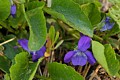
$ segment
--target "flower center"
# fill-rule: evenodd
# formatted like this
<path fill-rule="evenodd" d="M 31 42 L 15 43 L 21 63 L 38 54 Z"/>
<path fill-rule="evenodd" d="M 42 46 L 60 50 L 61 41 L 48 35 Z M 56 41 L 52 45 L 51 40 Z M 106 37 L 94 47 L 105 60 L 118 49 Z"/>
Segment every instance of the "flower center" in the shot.
<path fill-rule="evenodd" d="M 87 58 L 86 54 L 83 52 L 79 50 L 76 50 L 76 55 L 75 53 L 74 57 L 79 56 L 83 56 L 81 57 Z"/>
<path fill-rule="evenodd" d="M 36 55 L 36 51 L 33 51 L 33 55 Z"/>

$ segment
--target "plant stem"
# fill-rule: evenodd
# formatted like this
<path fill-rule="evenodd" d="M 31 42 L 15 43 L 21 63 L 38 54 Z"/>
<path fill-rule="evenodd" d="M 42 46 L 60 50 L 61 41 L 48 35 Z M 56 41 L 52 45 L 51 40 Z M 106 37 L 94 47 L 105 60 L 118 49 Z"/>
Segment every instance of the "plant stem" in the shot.
<path fill-rule="evenodd" d="M 6 25 L 4 22 L 0 22 L 0 26 L 1 25 L 5 28 L 10 32 L 14 33 L 15 32 L 11 27 Z"/>
<path fill-rule="evenodd" d="M 64 29 L 62 30 L 67 30 L 71 35 L 77 39 L 79 39 L 79 36 L 76 34 L 75 33 L 76 31 L 75 30 L 71 28 L 60 20 L 58 20 L 59 25 Z"/>
<path fill-rule="evenodd" d="M 47 78 L 43 76 L 35 75 L 35 77 L 40 79 L 41 80 L 41 79 L 44 80 L 52 80 L 49 78 Z"/>
<path fill-rule="evenodd" d="M 93 40 L 94 39 L 98 41 L 102 41 L 104 40 L 100 37 L 94 34 L 93 36 Z"/>

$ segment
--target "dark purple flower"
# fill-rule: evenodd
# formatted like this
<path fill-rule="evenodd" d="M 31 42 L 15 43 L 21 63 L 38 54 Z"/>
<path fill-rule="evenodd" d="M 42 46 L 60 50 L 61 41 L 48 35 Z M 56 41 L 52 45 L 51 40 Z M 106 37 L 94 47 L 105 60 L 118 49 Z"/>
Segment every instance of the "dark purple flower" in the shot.
<path fill-rule="evenodd" d="M 110 17 L 106 17 L 106 19 L 104 21 L 105 23 L 103 27 L 102 26 L 102 30 L 101 28 L 100 31 L 104 31 L 112 29 L 112 27 L 113 27 L 115 23 L 110 23 Z"/>
<path fill-rule="evenodd" d="M 92 65 L 96 62 L 96 61 L 91 52 L 87 50 L 90 46 L 91 44 L 91 38 L 87 36 L 83 35 L 82 35 L 78 43 L 78 49 L 73 51 L 70 51 L 65 55 L 64 60 L 65 63 L 70 63 L 68 62 L 72 61 L 72 63 L 75 67 L 77 65 L 84 66 L 85 65 L 87 61 Z"/>
<path fill-rule="evenodd" d="M 20 39 L 19 41 L 18 39 L 18 43 L 22 46 L 23 49 L 27 51 L 32 55 L 32 59 L 34 62 L 38 61 L 39 58 L 43 56 L 44 56 L 44 54 L 46 50 L 45 46 L 43 46 L 40 50 L 36 51 L 30 51 L 28 47 L 28 40 L 26 39 Z"/>
<path fill-rule="evenodd" d="M 16 5 L 14 4 L 12 5 L 11 6 L 11 10 L 10 14 L 14 17 L 15 17 L 16 11 Z"/>

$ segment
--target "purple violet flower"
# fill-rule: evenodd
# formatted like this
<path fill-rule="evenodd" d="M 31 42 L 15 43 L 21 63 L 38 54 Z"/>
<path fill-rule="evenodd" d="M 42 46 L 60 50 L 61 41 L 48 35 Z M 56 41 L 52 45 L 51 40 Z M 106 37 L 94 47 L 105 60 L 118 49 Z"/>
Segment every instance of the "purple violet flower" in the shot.
<path fill-rule="evenodd" d="M 90 46 L 91 44 L 91 38 L 87 36 L 83 35 L 81 35 L 81 37 L 78 43 L 78 49 L 76 50 L 70 51 L 65 55 L 64 60 L 65 63 L 70 63 L 68 62 L 72 61 L 72 63 L 74 66 L 81 65 L 79 66 L 84 66 L 85 65 L 87 61 L 92 65 L 96 62 L 96 61 L 91 52 L 87 50 Z"/>
<path fill-rule="evenodd" d="M 36 51 L 30 51 L 28 47 L 28 40 L 26 39 L 20 39 L 21 40 L 18 40 L 19 45 L 20 43 L 20 47 L 21 45 L 23 49 L 27 51 L 32 55 L 32 59 L 34 62 L 38 61 L 39 58 L 43 56 L 44 56 L 44 54 L 46 50 L 45 46 L 43 46 L 40 50 Z"/>
<path fill-rule="evenodd" d="M 110 17 L 106 17 L 106 19 L 104 21 L 105 23 L 103 27 L 102 26 L 102 30 L 101 28 L 100 31 L 104 31 L 112 29 L 115 23 L 110 23 Z"/>
<path fill-rule="evenodd" d="M 11 6 L 11 10 L 10 14 L 14 17 L 15 17 L 16 11 L 16 5 L 14 4 L 12 5 Z"/>

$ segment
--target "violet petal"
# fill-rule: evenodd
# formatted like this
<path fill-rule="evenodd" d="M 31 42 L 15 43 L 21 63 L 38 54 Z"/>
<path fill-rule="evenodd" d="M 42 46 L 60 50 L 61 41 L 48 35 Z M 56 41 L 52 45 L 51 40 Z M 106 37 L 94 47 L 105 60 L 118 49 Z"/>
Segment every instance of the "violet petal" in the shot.
<path fill-rule="evenodd" d="M 107 29 L 106 23 L 100 30 L 101 31 L 106 31 Z"/>
<path fill-rule="evenodd" d="M 110 17 L 106 17 L 104 21 L 105 22 L 109 22 L 110 21 Z"/>
<path fill-rule="evenodd" d="M 107 29 L 109 30 L 112 29 L 115 23 L 107 23 L 109 24 L 105 24 L 107 25 Z"/>
<path fill-rule="evenodd" d="M 72 57 L 73 57 L 76 52 L 74 51 L 69 51 L 66 55 L 65 53 L 64 61 L 65 63 L 69 63 L 70 62 Z"/>
<path fill-rule="evenodd" d="M 45 53 L 46 49 L 46 47 L 44 45 L 40 50 L 44 53 Z"/>
<path fill-rule="evenodd" d="M 10 12 L 13 17 L 15 16 L 16 12 L 16 5 L 12 4 L 14 5 L 11 5 L 11 12 Z"/>
<path fill-rule="evenodd" d="M 104 31 L 112 29 L 114 25 L 114 23 L 107 22 L 102 28 L 101 30 L 100 28 L 100 31 Z"/>
<path fill-rule="evenodd" d="M 96 61 L 93 55 L 90 51 L 86 51 L 85 53 L 88 59 L 88 61 L 92 66 L 95 62 L 96 64 Z"/>
<path fill-rule="evenodd" d="M 80 54 L 82 55 L 76 55 L 73 57 L 72 58 L 72 63 L 74 66 L 81 65 L 79 66 L 84 66 L 86 64 L 87 60 L 87 56 L 83 53 Z"/>
<path fill-rule="evenodd" d="M 19 39 L 18 42 L 20 45 L 20 47 L 21 45 L 23 49 L 29 52 L 31 51 L 28 49 L 28 40 L 26 39 Z"/>
<path fill-rule="evenodd" d="M 37 51 L 36 50 L 36 55 L 37 53 L 39 59 L 41 57 L 44 56 L 45 51 L 41 51 L 43 50 L 41 49 Z"/>
<path fill-rule="evenodd" d="M 100 30 L 100 31 L 104 31 L 112 29 L 112 27 L 113 27 L 115 23 L 111 23 L 110 21 L 110 17 L 106 17 L 106 19 L 104 21 L 105 24 L 104 25 Z"/>
<path fill-rule="evenodd" d="M 83 35 L 83 37 L 82 35 L 78 43 L 78 48 L 79 50 L 84 52 L 85 51 L 90 47 L 91 43 L 91 38 L 87 36 Z"/>
<path fill-rule="evenodd" d="M 38 61 L 38 56 L 39 55 L 35 54 L 33 55 L 32 56 L 32 61 L 34 62 Z"/>
<path fill-rule="evenodd" d="M 39 50 L 35 52 L 37 53 L 33 54 L 32 52 L 32 59 L 34 62 L 38 61 L 39 58 L 43 57 L 46 50 L 45 46 L 44 46 Z"/>

